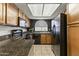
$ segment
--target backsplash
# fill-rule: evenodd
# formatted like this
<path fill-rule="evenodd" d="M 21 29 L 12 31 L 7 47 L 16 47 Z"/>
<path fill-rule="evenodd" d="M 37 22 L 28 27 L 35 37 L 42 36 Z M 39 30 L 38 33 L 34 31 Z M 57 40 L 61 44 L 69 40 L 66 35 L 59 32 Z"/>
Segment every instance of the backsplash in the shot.
<path fill-rule="evenodd" d="M 26 29 L 18 27 L 16 27 L 4 26 L 0 25 L 0 36 L 2 36 L 7 35 L 11 33 L 10 31 L 14 29 L 22 29 L 24 33 L 26 31 L 28 31 Z"/>

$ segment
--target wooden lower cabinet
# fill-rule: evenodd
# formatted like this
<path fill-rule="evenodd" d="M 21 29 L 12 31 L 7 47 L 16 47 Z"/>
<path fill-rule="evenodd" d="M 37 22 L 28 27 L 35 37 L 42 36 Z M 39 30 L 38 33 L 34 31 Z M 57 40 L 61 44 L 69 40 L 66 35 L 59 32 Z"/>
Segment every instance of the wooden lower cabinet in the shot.
<path fill-rule="evenodd" d="M 46 44 L 47 39 L 46 41 L 46 35 L 45 34 L 41 34 L 41 44 Z"/>
<path fill-rule="evenodd" d="M 47 40 L 47 44 L 51 44 L 51 35 L 47 35 L 46 38 Z"/>
<path fill-rule="evenodd" d="M 41 44 L 51 44 L 52 37 L 51 34 L 41 34 Z"/>

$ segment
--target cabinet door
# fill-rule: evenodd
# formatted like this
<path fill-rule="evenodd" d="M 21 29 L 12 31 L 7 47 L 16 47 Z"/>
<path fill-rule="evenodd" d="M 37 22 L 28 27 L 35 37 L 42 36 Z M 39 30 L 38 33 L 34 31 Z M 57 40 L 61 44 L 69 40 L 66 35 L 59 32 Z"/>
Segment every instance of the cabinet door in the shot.
<path fill-rule="evenodd" d="M 22 14 L 21 10 L 19 10 L 19 17 L 22 18 L 23 18 L 23 12 Z"/>
<path fill-rule="evenodd" d="M 46 35 L 47 44 L 51 44 L 51 35 L 49 34 Z"/>
<path fill-rule="evenodd" d="M 76 25 L 72 25 L 68 27 L 68 51 L 69 55 L 75 56 L 79 56 L 79 24 L 74 24 Z"/>
<path fill-rule="evenodd" d="M 25 19 L 25 14 L 23 14 L 23 18 L 25 21 L 26 17 Z"/>
<path fill-rule="evenodd" d="M 0 23 L 2 23 L 2 4 L 0 2 Z"/>
<path fill-rule="evenodd" d="M 46 35 L 45 34 L 41 34 L 41 44 L 46 44 L 47 39 L 46 41 Z"/>
<path fill-rule="evenodd" d="M 67 20 L 68 25 L 67 32 L 67 49 L 68 55 L 73 56 L 79 56 L 79 7 L 78 9 L 79 5 L 79 4 L 68 4 L 67 13 L 68 11 L 67 15 L 68 19 Z M 76 6 L 73 6 L 74 5 Z M 74 8 L 71 8 L 72 7 Z M 74 11 L 74 12 L 73 13 L 73 11 Z"/>
<path fill-rule="evenodd" d="M 18 11 L 17 7 L 13 4 L 7 4 L 7 24 L 10 25 L 17 25 L 18 23 Z"/>
<path fill-rule="evenodd" d="M 0 24 L 5 24 L 5 4 L 4 3 L 0 3 Z"/>
<path fill-rule="evenodd" d="M 30 27 L 30 21 L 28 17 L 26 16 L 25 15 L 25 19 L 27 23 L 26 24 L 27 27 Z"/>

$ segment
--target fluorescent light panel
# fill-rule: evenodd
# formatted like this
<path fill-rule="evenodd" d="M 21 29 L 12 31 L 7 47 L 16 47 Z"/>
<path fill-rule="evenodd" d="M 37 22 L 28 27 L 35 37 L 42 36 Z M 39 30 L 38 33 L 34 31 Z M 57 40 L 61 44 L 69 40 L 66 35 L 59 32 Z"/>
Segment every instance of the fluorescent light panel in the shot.
<path fill-rule="evenodd" d="M 42 16 L 42 12 L 43 4 L 28 4 L 28 5 L 33 16 Z"/>
<path fill-rule="evenodd" d="M 43 16 L 51 16 L 58 7 L 60 4 L 44 4 L 44 7 Z"/>
<path fill-rule="evenodd" d="M 43 4 L 28 4 L 28 6 L 33 16 L 51 16 L 58 7 L 60 4 L 44 4 L 44 6 L 43 8 Z M 42 13 L 42 11 L 43 11 L 43 12 Z"/>

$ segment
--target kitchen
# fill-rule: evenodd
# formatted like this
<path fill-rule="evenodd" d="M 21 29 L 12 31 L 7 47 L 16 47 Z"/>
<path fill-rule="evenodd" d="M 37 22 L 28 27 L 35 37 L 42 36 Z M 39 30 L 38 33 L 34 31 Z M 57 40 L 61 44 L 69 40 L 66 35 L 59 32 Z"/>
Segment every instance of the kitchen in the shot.
<path fill-rule="evenodd" d="M 26 34 L 22 35 L 23 33 L 27 33 L 25 32 L 27 31 L 26 28 L 23 28 L 18 25 L 20 25 L 19 22 L 19 18 L 18 17 L 22 18 L 21 22 L 23 20 L 28 22 L 29 27 L 30 26 L 30 22 L 27 16 L 20 10 L 19 11 L 19 7 L 18 9 L 15 4 L 11 3 L 1 3 L 0 6 L 0 25 L 1 23 L 0 28 L 0 48 L 1 46 L 0 51 L 0 55 L 19 55 L 19 54 L 21 55 L 28 55 L 29 52 L 27 51 L 29 51 L 32 44 L 29 44 L 29 47 L 28 44 L 28 43 L 32 41 L 28 40 L 26 41 L 28 41 L 27 44 L 25 40 L 21 40 L 22 39 L 23 39 L 25 38 L 21 36 L 23 36 Z M 26 44 L 26 47 L 24 47 L 23 43 Z M 26 53 L 24 54 L 24 52 L 22 51 L 26 51 Z M 28 48 L 25 50 L 24 49 L 24 48 Z M 20 33 L 21 35 L 17 35 Z M 14 33 L 15 31 L 16 33 L 17 34 Z M 19 39 L 20 39 L 20 40 L 16 40 Z M 19 53 L 23 53 L 21 54 Z"/>
<path fill-rule="evenodd" d="M 44 54 L 41 55 L 46 55 L 55 56 L 55 53 L 56 52 L 52 51 L 53 50 L 51 49 L 55 47 L 52 47 L 55 43 L 53 34 L 51 33 L 53 33 L 52 30 L 53 32 L 52 28 L 53 22 L 52 24 L 53 19 L 54 19 L 58 18 L 60 21 L 60 19 L 64 19 L 66 20 L 65 16 L 66 8 L 66 4 L 58 3 L 60 4 L 35 4 L 19 3 L 0 3 L 0 55 L 9 55 L 14 56 L 12 55 L 17 56 L 15 55 L 20 56 L 20 55 L 24 56 L 28 56 L 29 53 L 30 55 L 31 53 L 33 57 L 34 53 L 33 54 L 32 53 L 35 49 L 36 48 L 41 47 L 38 49 L 37 50 L 40 51 L 36 54 L 39 55 L 40 55 L 41 49 L 42 48 L 44 48 L 43 50 Z M 60 51 L 61 50 L 57 51 L 58 53 L 56 53 L 57 56 L 57 54 L 60 55 L 64 55 L 68 54 L 66 52 L 66 43 L 64 44 L 61 42 L 62 43 L 61 46 L 62 47 L 64 48 Z M 45 50 L 48 49 L 47 51 L 51 50 L 50 51 L 51 52 L 44 52 L 44 50 Z M 63 37 L 64 35 L 65 34 L 67 33 L 62 33 Z M 59 19 L 58 17 L 57 16 L 60 15 Z M 60 52 L 61 52 L 63 53 L 60 54 Z M 49 8 L 49 9 L 46 8 L 50 7 Z M 48 13 L 45 12 L 48 11 Z M 65 27 L 67 26 L 65 25 L 64 25 Z M 62 36 L 63 40 L 65 37 L 63 38 Z M 63 20 L 62 23 L 64 22 Z M 32 50 L 31 52 L 29 51 Z M 35 51 L 35 52 L 36 53 L 37 51 Z M 39 13 L 38 11 L 39 9 Z M 64 42 L 66 42 L 65 40 Z M 37 8 L 38 7 L 40 8 Z"/>

